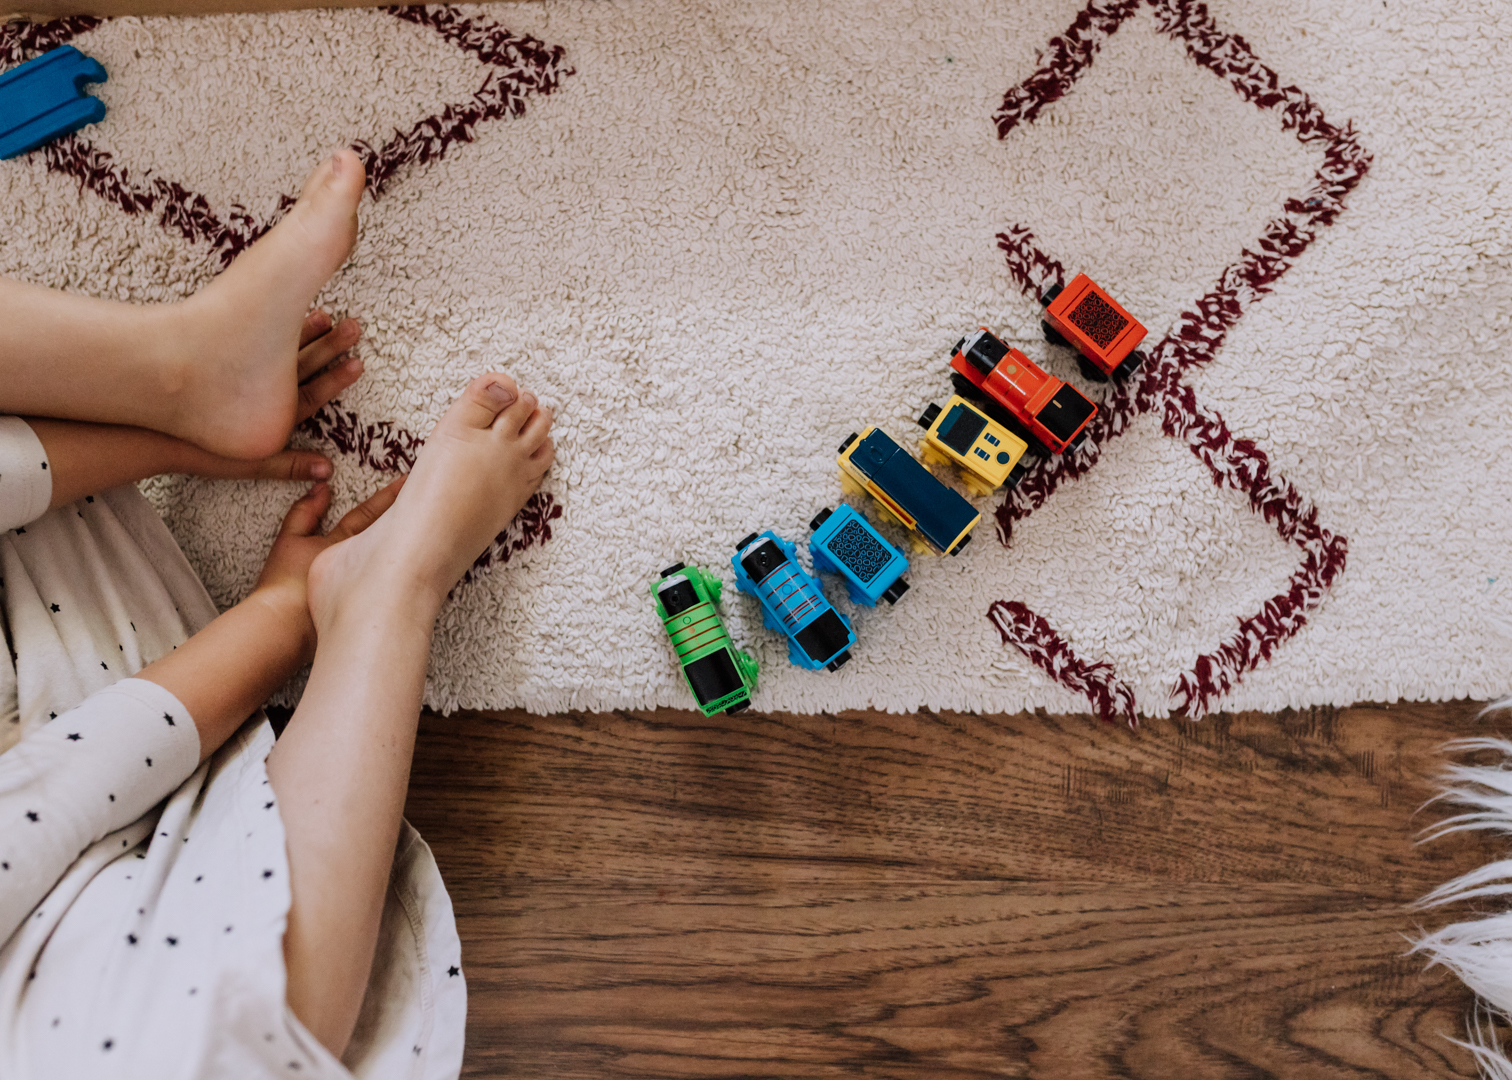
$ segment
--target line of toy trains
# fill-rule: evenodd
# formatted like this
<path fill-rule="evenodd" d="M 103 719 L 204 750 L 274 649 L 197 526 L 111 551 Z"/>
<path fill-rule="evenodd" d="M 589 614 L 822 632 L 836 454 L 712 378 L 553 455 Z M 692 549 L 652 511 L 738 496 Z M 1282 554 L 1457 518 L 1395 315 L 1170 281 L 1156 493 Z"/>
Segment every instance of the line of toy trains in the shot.
<path fill-rule="evenodd" d="M 1070 385 L 1049 374 L 982 327 L 956 343 L 950 362 L 955 393 L 943 409 L 931 403 L 917 422 L 925 429 L 923 461 L 957 465 L 971 494 L 984 495 L 1019 482 L 1027 453 L 1057 454 L 1080 445 L 1098 407 Z M 743 537 L 731 559 L 737 588 L 760 601 L 765 626 L 788 636 L 790 662 L 808 669 L 834 671 L 849 660 L 856 638 L 851 622 L 828 602 L 817 580 L 800 567 L 793 544 L 769 530 Z M 705 716 L 745 709 L 755 688 L 760 665 L 732 642 L 717 611 L 723 583 L 711 573 L 678 562 L 650 584 L 656 608 L 681 663 L 685 680 Z M 845 490 L 869 494 L 910 533 L 917 548 L 955 556 L 968 542 L 981 516 L 972 505 L 878 428 L 870 427 L 841 444 L 838 461 Z M 1147 330 L 1084 274 L 1042 296 L 1046 340 L 1076 349 L 1083 374 L 1094 381 L 1127 378 L 1146 359 L 1137 349 Z M 843 502 L 836 510 L 824 509 L 811 521 L 810 553 L 815 572 L 839 574 L 853 603 L 874 608 L 879 598 L 894 604 L 907 590 L 908 560 L 857 511 Z"/>

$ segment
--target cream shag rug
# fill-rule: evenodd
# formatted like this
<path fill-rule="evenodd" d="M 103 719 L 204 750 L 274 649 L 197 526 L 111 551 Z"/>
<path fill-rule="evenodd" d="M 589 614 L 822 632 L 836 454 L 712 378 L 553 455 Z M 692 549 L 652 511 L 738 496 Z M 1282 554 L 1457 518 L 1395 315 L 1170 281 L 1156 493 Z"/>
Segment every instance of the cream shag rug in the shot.
<path fill-rule="evenodd" d="M 921 407 L 945 400 L 948 347 L 982 323 L 1102 401 L 1102 421 L 1080 456 L 1038 468 L 1011 498 L 984 499 L 978 539 L 959 559 L 917 558 L 898 608 L 857 613 L 855 661 L 835 675 L 796 670 L 747 597 L 726 596 L 730 632 L 763 662 L 758 709 L 1094 709 L 1107 716 L 1496 694 L 1504 688 L 1512 652 L 1486 621 L 1504 600 L 1512 494 L 1509 363 L 1512 13 L 1498 3 L 1111 1 L 655 2 L 651 0 L 55 23 L 0 31 L 0 64 L 70 41 L 109 69 L 107 120 L 52 149 L 0 165 L 0 272 L 93 294 L 147 301 L 190 293 L 258 234 L 329 146 L 358 143 L 374 171 L 359 248 L 322 301 L 366 322 L 367 378 L 304 436 L 338 454 L 340 503 L 362 498 L 399 467 L 470 374 L 503 365 L 557 408 L 558 463 L 541 497 L 498 542 L 441 618 L 427 696 L 432 705 L 566 710 L 691 704 L 646 591 L 659 568 L 683 560 L 729 576 L 733 541 L 766 526 L 804 542 L 810 517 L 840 497 L 834 450 L 848 433 L 873 422 L 913 446 Z M 172 479 L 150 490 L 220 604 L 245 594 L 293 489 Z M 1039 337 L 1038 291 L 1085 270 L 1151 328 L 1152 361 L 1130 387 L 1108 397 Z"/>

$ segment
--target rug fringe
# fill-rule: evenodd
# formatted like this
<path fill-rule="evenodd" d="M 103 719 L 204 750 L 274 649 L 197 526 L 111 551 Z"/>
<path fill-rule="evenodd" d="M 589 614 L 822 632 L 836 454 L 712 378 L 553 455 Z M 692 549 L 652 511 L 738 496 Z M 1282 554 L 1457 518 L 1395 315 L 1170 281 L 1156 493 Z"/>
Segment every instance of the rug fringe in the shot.
<path fill-rule="evenodd" d="M 1503 1045 L 1498 1026 L 1512 1026 L 1512 913 L 1512 909 L 1457 922 L 1415 939 L 1410 954 L 1427 954 L 1430 966 L 1441 965 L 1453 972 L 1478 996 L 1475 1009 L 1467 1019 L 1467 1039 L 1449 1039 L 1472 1053 L 1481 1075 L 1492 1080 L 1512 1080 L 1512 1061 Z M 1512 740 L 1490 736 L 1454 740 L 1441 748 L 1446 753 L 1489 751 L 1501 755 L 1499 764 L 1485 766 L 1449 765 L 1439 776 L 1441 791 L 1430 803 L 1444 801 L 1467 810 L 1424 829 L 1418 840 L 1425 842 L 1458 832 L 1488 830 L 1512 837 Z M 1479 898 L 1512 896 L 1512 858 L 1503 858 L 1465 874 L 1431 891 L 1414 905 L 1419 911 Z M 1492 703 L 1481 715 L 1512 706 L 1512 697 Z"/>

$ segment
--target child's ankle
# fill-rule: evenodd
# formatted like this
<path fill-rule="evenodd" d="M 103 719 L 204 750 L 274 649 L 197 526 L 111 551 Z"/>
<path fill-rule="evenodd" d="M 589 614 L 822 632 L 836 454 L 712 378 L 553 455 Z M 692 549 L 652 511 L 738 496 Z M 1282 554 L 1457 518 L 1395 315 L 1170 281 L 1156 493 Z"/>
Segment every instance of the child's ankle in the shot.
<path fill-rule="evenodd" d="M 388 625 L 422 627 L 429 633 L 450 588 L 439 583 L 438 575 L 424 568 L 418 560 L 408 559 L 384 545 L 375 545 L 376 536 L 358 537 L 344 542 L 321 556 L 311 570 L 310 599 L 311 612 L 320 638 L 375 621 Z"/>

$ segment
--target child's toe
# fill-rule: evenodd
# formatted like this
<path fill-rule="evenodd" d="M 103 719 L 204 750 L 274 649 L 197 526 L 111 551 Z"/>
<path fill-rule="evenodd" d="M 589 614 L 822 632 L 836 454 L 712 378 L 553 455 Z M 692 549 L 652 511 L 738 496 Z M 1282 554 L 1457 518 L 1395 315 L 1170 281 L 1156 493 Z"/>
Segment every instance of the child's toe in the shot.
<path fill-rule="evenodd" d="M 468 386 L 453 407 L 452 412 L 457 422 L 465 426 L 481 430 L 489 428 L 502 411 L 518 406 L 518 396 L 514 382 L 506 374 L 488 373 L 473 380 Z"/>
<path fill-rule="evenodd" d="M 520 436 L 527 423 L 537 411 L 538 399 L 529 389 L 519 391 L 518 399 L 501 412 L 494 429 L 515 438 Z"/>
<path fill-rule="evenodd" d="M 519 437 L 527 452 L 533 452 L 546 441 L 554 416 L 550 407 L 538 406 L 527 418 L 520 430 Z"/>
<path fill-rule="evenodd" d="M 343 203 L 355 203 L 360 197 L 366 181 L 364 163 L 350 148 L 343 148 L 336 151 L 307 176 L 298 201 L 304 203 L 320 202 L 331 195 Z"/>

